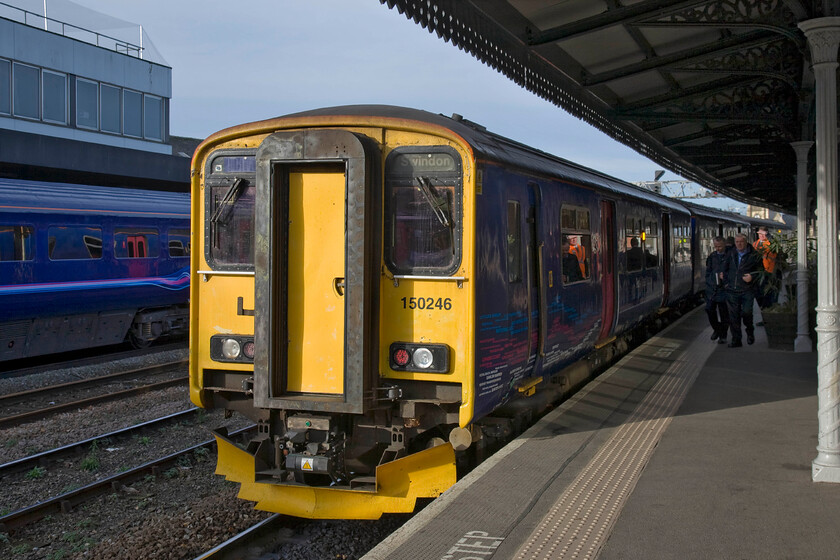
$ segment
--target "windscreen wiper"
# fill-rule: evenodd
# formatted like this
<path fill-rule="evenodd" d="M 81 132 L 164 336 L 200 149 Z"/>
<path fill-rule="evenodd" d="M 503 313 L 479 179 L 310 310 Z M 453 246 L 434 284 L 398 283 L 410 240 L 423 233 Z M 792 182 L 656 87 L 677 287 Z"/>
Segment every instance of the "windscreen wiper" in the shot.
<path fill-rule="evenodd" d="M 418 183 L 423 194 L 429 204 L 438 220 L 444 227 L 450 227 L 449 209 L 449 205 L 445 197 L 439 197 L 435 192 L 430 180 L 426 177 L 419 176 L 415 178 Z"/>
<path fill-rule="evenodd" d="M 236 201 L 244 190 L 243 188 L 247 183 L 246 179 L 236 178 L 232 185 L 227 191 L 212 215 L 210 222 L 214 224 L 220 222 L 225 224 L 233 210 Z M 224 219 L 222 220 L 223 215 Z"/>

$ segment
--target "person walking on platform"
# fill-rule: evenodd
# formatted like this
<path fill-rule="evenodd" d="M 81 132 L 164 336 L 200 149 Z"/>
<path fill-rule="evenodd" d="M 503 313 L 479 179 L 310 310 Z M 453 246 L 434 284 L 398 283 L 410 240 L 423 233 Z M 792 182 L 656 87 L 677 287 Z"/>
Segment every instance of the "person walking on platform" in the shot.
<path fill-rule="evenodd" d="M 777 253 L 770 250 L 769 232 L 767 227 L 761 225 L 758 229 L 758 239 L 753 242 L 753 247 L 762 256 L 763 268 L 770 276 L 775 273 Z M 756 297 L 756 300 L 762 310 L 776 302 L 777 295 L 774 289 L 768 285 L 769 281 L 766 275 L 762 275 L 759 280 Z"/>
<path fill-rule="evenodd" d="M 754 249 L 748 242 L 745 234 L 740 233 L 735 235 L 735 247 L 727 253 L 722 274 L 725 286 L 731 333 L 731 341 L 728 346 L 732 348 L 742 346 L 742 335 L 741 326 L 742 320 L 746 332 L 748 344 L 754 344 L 753 306 L 755 299 L 755 291 L 757 284 L 757 274 L 763 267 L 760 253 Z"/>
<path fill-rule="evenodd" d="M 705 307 L 713 332 L 711 338 L 721 344 L 726 343 L 729 320 L 726 292 L 723 277 L 727 256 L 727 250 L 724 237 L 715 237 L 713 241 L 714 251 L 707 256 L 706 263 L 706 284 L 705 293 L 706 303 Z"/>

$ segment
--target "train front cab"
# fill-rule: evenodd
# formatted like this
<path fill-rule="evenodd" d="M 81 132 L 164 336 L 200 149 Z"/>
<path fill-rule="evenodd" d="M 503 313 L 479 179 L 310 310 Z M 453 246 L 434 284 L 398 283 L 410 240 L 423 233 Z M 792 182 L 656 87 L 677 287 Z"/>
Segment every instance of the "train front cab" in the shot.
<path fill-rule="evenodd" d="M 254 137 L 236 133 L 207 141 L 196 160 L 194 231 L 204 231 L 204 251 L 194 251 L 191 344 L 191 398 L 197 405 L 238 411 L 258 423 L 258 435 L 242 447 L 220 432 L 217 472 L 241 484 L 240 497 L 257 502 L 257 508 L 305 517 L 377 518 L 384 512 L 410 512 L 419 497 L 436 497 L 455 482 L 455 454 L 446 437 L 468 425 L 472 417 L 471 348 L 472 287 L 469 252 L 461 232 L 470 232 L 472 208 L 462 203 L 471 172 L 467 152 L 454 140 L 409 130 L 359 127 L 279 130 L 271 124 Z M 219 261 L 220 247 L 241 242 L 229 262 Z M 419 226 L 433 229 L 432 235 L 420 235 Z M 253 257 L 246 255 L 251 234 Z M 253 210 L 253 231 L 246 216 Z M 419 247 L 430 240 L 437 246 Z"/>

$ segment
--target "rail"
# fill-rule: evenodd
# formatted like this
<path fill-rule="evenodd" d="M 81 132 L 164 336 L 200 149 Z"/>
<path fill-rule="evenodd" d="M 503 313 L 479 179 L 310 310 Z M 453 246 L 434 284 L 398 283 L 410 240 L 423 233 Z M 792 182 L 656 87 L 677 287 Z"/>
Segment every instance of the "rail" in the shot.
<path fill-rule="evenodd" d="M 52 386 L 39 388 L 17 393 L 0 396 L 0 410 L 5 409 L 10 414 L 0 416 L 0 428 L 23 423 L 49 416 L 58 412 L 80 408 L 94 404 L 116 400 L 150 391 L 176 386 L 187 381 L 186 377 L 178 377 L 155 383 L 142 384 L 130 389 L 108 392 L 104 394 L 62 403 L 52 402 L 47 406 L 24 412 L 14 414 L 12 408 L 19 403 L 31 404 L 36 398 L 43 399 L 68 390 L 102 386 L 107 383 L 143 376 L 158 375 L 178 366 L 186 364 L 186 359 L 149 367 Z"/>
<path fill-rule="evenodd" d="M 215 440 L 208 440 L 158 459 L 94 482 L 85 486 L 13 512 L 0 517 L 0 532 L 8 532 L 41 520 L 47 515 L 72 512 L 75 507 L 100 495 L 118 491 L 124 486 L 140 480 L 149 475 L 157 476 L 162 473 L 164 469 L 173 464 L 181 457 L 193 453 L 200 448 L 213 449 L 216 444 Z M 232 437 L 256 429 L 256 424 L 231 432 Z"/>

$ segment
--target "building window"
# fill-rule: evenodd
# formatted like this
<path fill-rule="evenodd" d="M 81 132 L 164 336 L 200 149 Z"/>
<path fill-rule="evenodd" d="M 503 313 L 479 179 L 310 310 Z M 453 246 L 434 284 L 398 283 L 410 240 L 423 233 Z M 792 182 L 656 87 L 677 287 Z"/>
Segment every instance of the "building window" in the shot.
<path fill-rule="evenodd" d="M 144 98 L 144 136 L 148 139 L 163 140 L 163 103 L 161 98 L 147 95 Z"/>
<path fill-rule="evenodd" d="M 11 114 L 11 63 L 6 60 L 0 60 L 0 114 Z"/>
<path fill-rule="evenodd" d="M 14 63 L 14 84 L 13 89 L 14 111 L 15 116 L 37 119 L 40 118 L 39 112 L 40 98 L 39 93 L 40 89 L 39 78 L 40 72 L 38 68 Z"/>
<path fill-rule="evenodd" d="M 127 90 L 123 90 L 123 133 L 128 136 L 142 137 L 142 94 L 138 92 Z"/>
<path fill-rule="evenodd" d="M 67 79 L 66 75 L 44 70 L 42 74 L 43 86 L 43 120 L 54 123 L 67 124 Z"/>
<path fill-rule="evenodd" d="M 98 83 L 77 78 L 76 83 L 76 122 L 78 127 L 98 129 Z"/>
<path fill-rule="evenodd" d="M 110 132 L 119 134 L 121 130 L 120 88 L 103 84 L 100 87 L 101 119 L 101 131 Z"/>

